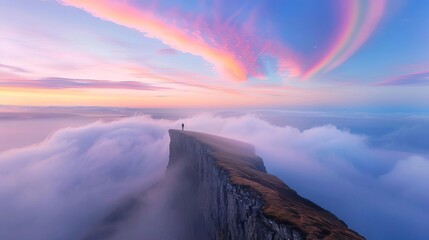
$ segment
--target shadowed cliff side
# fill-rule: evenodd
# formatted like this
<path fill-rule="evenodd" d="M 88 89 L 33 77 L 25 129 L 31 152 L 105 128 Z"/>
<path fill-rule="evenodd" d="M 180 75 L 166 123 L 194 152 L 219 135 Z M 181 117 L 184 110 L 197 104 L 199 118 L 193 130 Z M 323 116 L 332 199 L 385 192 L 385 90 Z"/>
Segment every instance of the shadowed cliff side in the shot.
<path fill-rule="evenodd" d="M 328 240 L 341 239 L 365 239 L 352 230 L 334 215 L 306 199 L 301 197 L 278 178 L 266 172 L 262 159 L 255 155 L 254 147 L 248 144 L 234 140 L 203 133 L 174 130 L 169 130 L 171 140 L 170 145 L 170 160 L 166 175 L 177 165 L 184 166 L 183 176 L 194 183 L 195 199 L 204 225 L 211 239 L 324 239 Z"/>

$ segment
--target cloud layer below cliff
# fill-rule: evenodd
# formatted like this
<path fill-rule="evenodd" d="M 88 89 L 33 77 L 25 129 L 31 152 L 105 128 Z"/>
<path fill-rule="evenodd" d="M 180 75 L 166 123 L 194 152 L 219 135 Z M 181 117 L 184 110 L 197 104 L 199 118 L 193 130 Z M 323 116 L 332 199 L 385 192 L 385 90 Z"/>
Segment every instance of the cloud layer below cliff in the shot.
<path fill-rule="evenodd" d="M 158 121 L 142 118 L 135 118 L 111 123 L 96 123 L 78 128 L 67 128 L 59 131 L 42 143 L 25 148 L 4 152 L 0 154 L 0 228 L 0 239 L 79 239 L 86 234 L 87 230 L 107 214 L 116 203 L 136 192 L 142 191 L 162 177 L 168 154 L 168 137 L 165 133 L 165 127 Z"/>
<path fill-rule="evenodd" d="M 429 227 L 426 220 L 429 215 L 427 187 L 429 183 L 429 160 L 428 155 L 371 147 L 366 136 L 353 134 L 330 125 L 315 127 L 303 131 L 287 126 L 279 127 L 253 116 L 222 117 L 209 114 L 204 114 L 184 119 L 174 120 L 153 119 L 147 116 L 130 118 L 108 123 L 97 122 L 83 127 L 62 129 L 46 140 L 36 145 L 0 153 L 0 239 L 80 239 L 118 203 L 137 192 L 142 192 L 162 177 L 168 160 L 168 128 L 177 128 L 183 121 L 188 129 L 207 132 L 239 139 L 254 144 L 258 153 L 264 160 L 268 170 L 282 179 L 299 193 L 331 211 L 344 220 L 353 228 L 369 239 L 427 239 L 429 235 L 425 230 Z"/>

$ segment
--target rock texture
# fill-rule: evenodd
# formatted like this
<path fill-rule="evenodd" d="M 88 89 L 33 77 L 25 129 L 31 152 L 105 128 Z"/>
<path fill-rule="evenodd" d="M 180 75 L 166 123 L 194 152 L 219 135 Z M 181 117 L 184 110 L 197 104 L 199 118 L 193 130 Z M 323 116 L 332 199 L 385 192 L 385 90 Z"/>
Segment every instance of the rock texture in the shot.
<path fill-rule="evenodd" d="M 346 224 L 332 214 L 306 199 L 301 197 L 280 180 L 266 172 L 262 159 L 255 155 L 254 147 L 246 143 L 202 133 L 176 130 L 170 130 L 170 159 L 166 175 L 176 172 L 179 167 L 182 177 L 193 183 L 193 193 L 197 211 L 201 213 L 201 220 L 209 239 L 217 240 L 228 239 L 286 239 L 290 240 L 313 239 L 364 239 L 363 237 L 348 228 Z"/>

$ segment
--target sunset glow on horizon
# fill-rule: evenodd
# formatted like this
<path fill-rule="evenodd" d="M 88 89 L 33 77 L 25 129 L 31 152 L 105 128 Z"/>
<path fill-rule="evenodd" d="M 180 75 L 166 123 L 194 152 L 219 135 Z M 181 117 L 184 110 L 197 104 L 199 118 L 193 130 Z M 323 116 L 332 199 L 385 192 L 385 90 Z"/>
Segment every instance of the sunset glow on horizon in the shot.
<path fill-rule="evenodd" d="M 12 1 L 2 0 L 0 13 L 0 105 L 159 107 L 243 107 L 262 106 L 285 107 L 338 107 L 345 106 L 365 108 L 378 107 L 427 108 L 429 84 L 429 48 L 428 19 L 425 14 L 429 9 L 427 2 L 353 0 L 349 1 L 332 0 L 327 2 L 301 1 L 236 1 L 232 3 L 223 1 L 168 1 L 164 0 L 150 1 L 142 0 L 114 1 L 110 0 Z"/>

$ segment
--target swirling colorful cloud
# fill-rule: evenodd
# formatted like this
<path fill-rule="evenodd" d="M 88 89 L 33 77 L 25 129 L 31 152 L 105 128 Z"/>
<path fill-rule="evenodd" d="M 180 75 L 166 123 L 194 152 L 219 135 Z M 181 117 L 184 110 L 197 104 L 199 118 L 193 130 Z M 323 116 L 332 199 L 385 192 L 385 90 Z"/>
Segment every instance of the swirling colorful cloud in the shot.
<path fill-rule="evenodd" d="M 319 73 L 329 71 L 340 65 L 348 59 L 367 41 L 380 21 L 386 6 L 386 0 L 372 1 L 353 0 L 349 1 L 333 1 L 328 10 L 334 17 L 335 22 L 331 28 L 327 43 L 312 51 L 301 52 L 300 48 L 279 35 L 289 24 L 282 25 L 282 16 L 276 17 L 270 17 L 269 12 L 278 5 L 254 1 L 228 3 L 224 1 L 207 2 L 203 1 L 196 1 L 191 4 L 179 1 L 168 2 L 162 1 L 122 1 L 100 0 L 85 1 L 77 0 L 61 0 L 64 4 L 82 9 L 97 17 L 143 32 L 149 37 L 158 39 L 176 50 L 202 57 L 227 76 L 237 80 L 246 80 L 253 77 L 262 78 L 268 74 L 264 68 L 267 63 L 267 59 L 274 59 L 274 64 L 278 73 L 282 72 L 289 76 L 307 79 Z M 298 21 L 305 21 L 306 14 L 302 14 L 294 20 Z M 286 9 L 289 3 L 279 6 Z M 304 33 L 315 29 L 303 29 Z M 286 15 L 291 13 L 285 10 Z"/>

